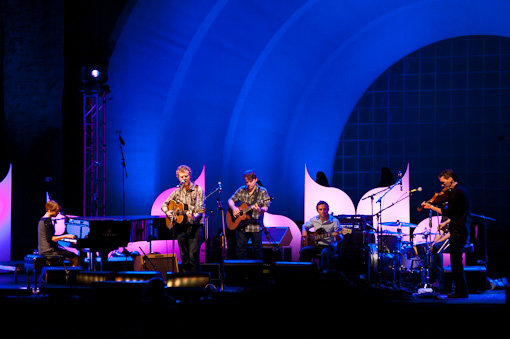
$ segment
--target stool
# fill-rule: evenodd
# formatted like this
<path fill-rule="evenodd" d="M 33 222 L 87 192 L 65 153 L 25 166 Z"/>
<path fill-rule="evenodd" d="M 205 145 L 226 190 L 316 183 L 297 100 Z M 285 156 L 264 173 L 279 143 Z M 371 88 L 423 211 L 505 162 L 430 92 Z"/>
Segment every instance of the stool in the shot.
<path fill-rule="evenodd" d="M 62 266 L 66 267 L 66 263 L 63 256 L 59 255 L 51 255 L 45 256 L 34 254 L 30 254 L 24 257 L 24 262 L 25 260 L 24 266 L 26 270 L 28 283 L 27 288 L 31 288 L 30 283 L 30 274 L 34 271 L 34 287 L 37 288 L 38 286 L 38 278 L 40 275 L 43 267 L 48 266 Z"/>

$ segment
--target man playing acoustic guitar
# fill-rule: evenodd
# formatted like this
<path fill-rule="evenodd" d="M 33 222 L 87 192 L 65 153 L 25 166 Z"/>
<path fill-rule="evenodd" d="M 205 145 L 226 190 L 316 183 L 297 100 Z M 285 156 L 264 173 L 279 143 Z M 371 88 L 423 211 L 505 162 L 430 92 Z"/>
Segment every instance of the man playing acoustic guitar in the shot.
<path fill-rule="evenodd" d="M 248 242 L 251 237 L 255 259 L 263 259 L 262 243 L 263 217 L 263 213 L 267 212 L 268 208 L 268 203 L 270 199 L 267 191 L 264 187 L 257 185 L 257 177 L 254 171 L 249 170 L 244 173 L 244 177 L 246 185 L 241 186 L 230 198 L 228 202 L 230 209 L 231 216 L 234 219 L 246 217 L 241 215 L 242 211 L 235 203 L 239 201 L 250 206 L 250 210 L 245 219 L 240 221 L 237 234 L 237 255 L 238 259 L 247 259 L 247 252 Z M 229 220 L 227 215 L 227 221 Z"/>
<path fill-rule="evenodd" d="M 192 176 L 191 168 L 185 165 L 180 165 L 176 171 L 176 176 L 180 183 L 179 188 L 173 191 L 161 207 L 162 210 L 173 223 L 168 224 L 175 229 L 180 251 L 183 272 L 200 272 L 200 266 L 199 253 L 204 233 L 203 216 L 204 195 L 201 187 L 191 182 Z M 177 211 L 177 206 L 183 206 L 184 211 Z M 174 213 L 174 208 L 176 212 L 183 212 L 184 214 Z"/>
<path fill-rule="evenodd" d="M 318 215 L 312 218 L 303 225 L 302 230 L 302 234 L 304 242 L 300 254 L 300 261 L 304 262 L 308 262 L 312 260 L 315 254 L 321 253 L 320 268 L 322 271 L 330 269 L 331 258 L 337 253 L 337 244 L 343 240 L 342 230 L 338 219 L 329 214 L 329 205 L 324 201 L 319 201 L 316 207 Z M 315 229 L 312 236 L 310 229 Z M 313 236 L 314 234 L 318 241 L 311 241 L 315 240 Z"/>

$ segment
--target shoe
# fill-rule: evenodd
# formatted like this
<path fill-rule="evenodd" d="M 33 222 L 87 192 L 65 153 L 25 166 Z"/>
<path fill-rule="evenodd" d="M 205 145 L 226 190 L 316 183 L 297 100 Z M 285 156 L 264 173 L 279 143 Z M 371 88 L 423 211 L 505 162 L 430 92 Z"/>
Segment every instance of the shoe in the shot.
<path fill-rule="evenodd" d="M 453 294 L 448 294 L 448 298 L 451 299 L 455 299 L 468 298 L 468 294 L 464 294 L 452 293 Z"/>

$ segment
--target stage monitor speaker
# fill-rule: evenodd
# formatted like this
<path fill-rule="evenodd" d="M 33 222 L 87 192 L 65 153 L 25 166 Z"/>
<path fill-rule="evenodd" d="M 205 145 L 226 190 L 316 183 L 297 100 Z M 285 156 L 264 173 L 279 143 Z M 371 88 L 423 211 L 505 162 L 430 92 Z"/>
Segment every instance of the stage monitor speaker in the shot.
<path fill-rule="evenodd" d="M 158 271 L 125 271 L 123 272 L 118 272 L 115 274 L 115 278 L 114 278 L 116 282 L 129 282 L 148 281 L 154 278 L 159 278 L 163 279 L 163 275 Z"/>
<path fill-rule="evenodd" d="M 288 227 L 278 226 L 276 227 L 266 227 L 265 229 L 269 234 L 267 235 L 263 234 L 262 241 L 263 247 L 273 247 L 273 242 L 281 246 L 289 246 L 292 239 L 292 235 Z"/>
<path fill-rule="evenodd" d="M 62 266 L 55 267 L 52 266 L 48 267 L 44 267 L 41 273 L 40 280 L 41 284 L 52 285 L 76 285 L 76 277 L 77 273 L 81 271 L 81 267 L 69 267 L 65 268 Z"/>
<path fill-rule="evenodd" d="M 88 285 L 86 286 L 92 285 L 92 283 L 99 281 L 105 281 L 114 280 L 115 273 L 114 272 L 106 271 L 83 271 L 76 274 L 76 281 L 78 285 Z"/>
<path fill-rule="evenodd" d="M 197 288 L 202 289 L 206 287 L 210 282 L 210 275 L 208 272 L 194 273 L 190 272 L 186 273 L 176 273 L 168 272 L 166 282 L 167 288 Z"/>
<path fill-rule="evenodd" d="M 164 280 L 166 281 L 167 272 L 179 272 L 178 267 L 177 259 L 175 254 L 149 254 L 145 260 L 143 256 L 139 256 L 135 257 L 133 266 L 135 271 L 157 271 L 161 273 Z"/>
<path fill-rule="evenodd" d="M 225 274 L 225 284 L 232 286 L 253 286 L 259 284 L 263 281 L 263 260 L 224 260 Z"/>

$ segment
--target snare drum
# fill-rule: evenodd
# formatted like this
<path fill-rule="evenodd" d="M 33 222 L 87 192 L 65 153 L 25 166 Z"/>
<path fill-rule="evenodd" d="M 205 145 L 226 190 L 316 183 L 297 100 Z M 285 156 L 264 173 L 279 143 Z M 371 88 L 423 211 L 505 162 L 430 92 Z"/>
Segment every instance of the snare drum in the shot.
<path fill-rule="evenodd" d="M 418 243 L 414 243 L 413 247 L 408 247 L 406 251 L 407 259 L 420 259 L 424 258 L 427 254 L 427 243 L 425 242 L 420 242 Z"/>

